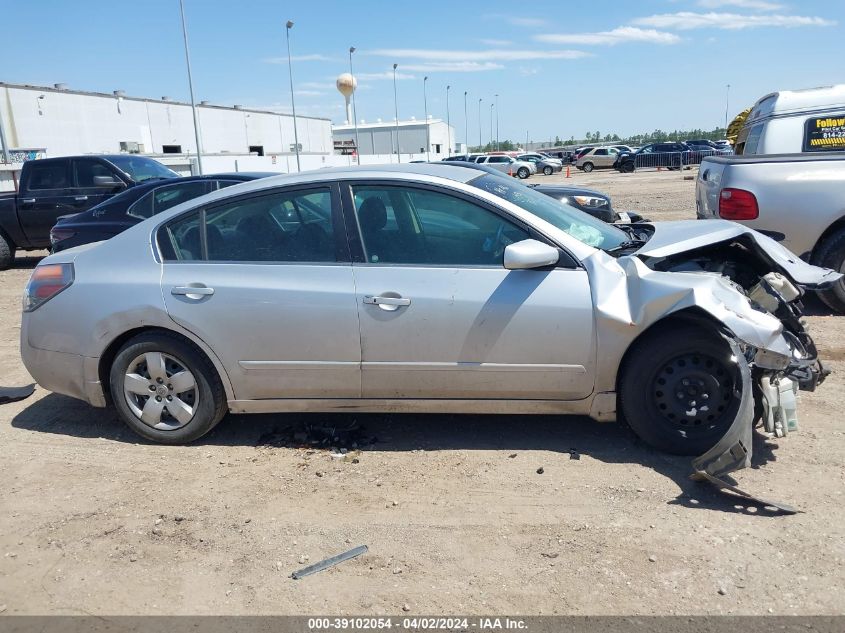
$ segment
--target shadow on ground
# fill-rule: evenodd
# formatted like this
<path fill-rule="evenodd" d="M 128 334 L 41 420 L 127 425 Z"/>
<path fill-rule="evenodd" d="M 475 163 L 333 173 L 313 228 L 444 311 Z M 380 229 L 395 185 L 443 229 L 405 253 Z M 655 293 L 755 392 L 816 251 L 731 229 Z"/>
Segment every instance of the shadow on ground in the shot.
<path fill-rule="evenodd" d="M 552 451 L 561 454 L 562 459 L 578 459 L 586 455 L 604 463 L 637 464 L 655 471 L 675 482 L 681 492 L 670 504 L 691 508 L 737 513 L 754 513 L 758 516 L 772 516 L 772 512 L 761 504 L 716 489 L 708 484 L 690 480 L 691 458 L 665 454 L 646 446 L 624 425 L 612 423 L 601 424 L 580 416 L 491 415 L 351 414 L 294 413 L 290 414 L 228 415 L 212 432 L 194 443 L 201 446 L 248 446 L 271 445 L 288 446 L 287 439 L 304 433 L 303 429 L 318 427 L 322 429 L 355 429 L 358 438 L 366 438 L 358 448 L 363 451 L 405 451 L 498 450 L 505 454 L 530 450 Z M 19 429 L 82 438 L 100 438 L 133 444 L 146 443 L 123 424 L 112 409 L 96 409 L 76 400 L 53 393 L 35 401 L 13 418 L 12 426 Z M 777 458 L 772 450 L 778 447 L 760 434 L 755 432 L 752 468 L 756 469 Z M 277 445 L 272 438 L 287 438 Z"/>

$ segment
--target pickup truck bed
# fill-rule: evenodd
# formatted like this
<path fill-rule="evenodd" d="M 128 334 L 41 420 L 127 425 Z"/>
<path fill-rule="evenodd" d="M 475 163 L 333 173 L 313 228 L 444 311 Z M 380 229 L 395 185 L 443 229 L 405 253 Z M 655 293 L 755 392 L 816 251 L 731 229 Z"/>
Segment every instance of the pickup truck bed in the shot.
<path fill-rule="evenodd" d="M 699 219 L 721 218 L 739 222 L 772 237 L 806 261 L 845 272 L 845 152 L 720 157 L 708 157 L 702 160 L 696 185 L 696 212 Z M 837 311 L 845 312 L 845 285 L 840 282 L 836 287 L 821 294 L 822 299 Z"/>

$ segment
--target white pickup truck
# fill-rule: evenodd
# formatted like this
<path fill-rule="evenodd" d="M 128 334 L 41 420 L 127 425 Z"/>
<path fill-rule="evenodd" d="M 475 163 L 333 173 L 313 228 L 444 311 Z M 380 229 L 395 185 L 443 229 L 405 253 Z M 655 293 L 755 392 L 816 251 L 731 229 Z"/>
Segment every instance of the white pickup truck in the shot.
<path fill-rule="evenodd" d="M 739 222 L 773 238 L 806 261 L 845 273 L 845 152 L 822 153 L 782 154 L 724 157 L 707 157 L 702 160 L 696 185 L 696 209 L 698 219 L 722 218 Z M 845 314 L 845 283 L 839 281 L 829 289 L 819 292 L 820 298 L 835 311 Z"/>

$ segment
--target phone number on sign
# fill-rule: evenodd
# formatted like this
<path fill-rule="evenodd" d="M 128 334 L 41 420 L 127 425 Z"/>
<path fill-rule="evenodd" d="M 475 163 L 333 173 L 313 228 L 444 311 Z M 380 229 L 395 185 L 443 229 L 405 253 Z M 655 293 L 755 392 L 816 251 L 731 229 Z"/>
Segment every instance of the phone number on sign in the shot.
<path fill-rule="evenodd" d="M 347 630 L 353 631 L 358 630 L 368 630 L 391 629 L 395 627 L 399 629 L 414 630 L 466 630 L 471 627 L 468 618 L 433 617 L 429 618 L 417 617 L 410 617 L 398 619 L 373 617 L 361 617 L 359 618 L 308 618 L 308 629 L 312 631 Z M 477 624 L 473 623 L 471 628 L 477 628 Z"/>

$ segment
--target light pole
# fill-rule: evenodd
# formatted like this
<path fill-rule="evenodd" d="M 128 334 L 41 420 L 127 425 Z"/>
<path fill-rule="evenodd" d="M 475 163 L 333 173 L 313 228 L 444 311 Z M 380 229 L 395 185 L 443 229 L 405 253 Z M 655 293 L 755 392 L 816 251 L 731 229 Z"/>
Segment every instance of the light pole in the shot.
<path fill-rule="evenodd" d="M 399 64 L 395 63 L 393 65 L 393 79 L 394 95 L 395 115 L 396 137 L 396 146 L 397 162 L 401 163 L 400 146 L 399 126 L 398 107 L 397 90 L 396 71 Z"/>
<path fill-rule="evenodd" d="M 494 103 L 491 102 L 490 107 L 490 138 L 491 140 L 490 143 L 492 147 L 493 139 L 493 113 Z M 498 144 L 496 148 L 498 152 Z"/>
<path fill-rule="evenodd" d="M 496 109 L 495 107 L 496 115 L 496 148 L 498 152 L 500 148 L 499 137 L 499 112 L 498 99 L 499 95 L 497 94 L 495 95 L 496 101 Z"/>
<path fill-rule="evenodd" d="M 286 26 L 286 32 L 288 59 L 292 110 L 293 115 L 294 143 L 297 165 L 297 171 L 301 171 L 299 146 L 298 139 L 297 123 L 295 105 L 291 58 L 290 47 L 290 30 L 294 25 L 293 21 L 287 21 Z"/>
<path fill-rule="evenodd" d="M 469 153 L 468 137 L 468 133 L 467 98 L 468 93 L 466 90 L 464 93 L 464 100 L 465 122 L 465 138 L 466 152 Z"/>
<path fill-rule="evenodd" d="M 359 167 L 361 163 L 360 158 L 360 149 L 357 120 L 357 113 L 355 95 L 355 91 L 353 87 L 352 97 L 353 107 L 353 114 L 355 134 L 357 163 Z M 349 60 L 350 74 L 354 79 L 354 75 L 352 67 L 352 55 L 356 49 L 353 45 L 349 49 Z"/>
<path fill-rule="evenodd" d="M 451 135 L 450 122 L 449 101 L 449 97 L 450 85 L 447 85 L 446 90 L 446 99 L 447 121 L 447 157 L 452 154 L 451 147 Z"/>
<path fill-rule="evenodd" d="M 193 122 L 197 152 L 197 165 L 200 176 L 204 173 L 202 165 L 200 137 L 193 85 L 189 53 L 188 39 L 183 0 L 179 0 L 182 25 L 185 52 L 188 78 L 192 109 Z M 6 156 L 6 145 L 4 140 L 4 156 Z"/>
<path fill-rule="evenodd" d="M 426 75 L 423 82 L 424 104 L 424 118 L 426 129 L 426 160 L 430 162 L 430 138 L 429 134 L 430 128 L 428 119 L 427 106 L 427 100 L 426 87 L 428 78 Z"/>
<path fill-rule="evenodd" d="M 481 110 L 481 106 L 483 99 L 479 97 L 478 106 L 478 115 L 479 137 L 479 152 L 483 151 L 482 150 L 482 129 Z"/>
<path fill-rule="evenodd" d="M 727 134 L 728 121 L 729 111 L 729 96 L 730 84 L 726 84 L 726 100 L 725 123 L 725 129 Z"/>

